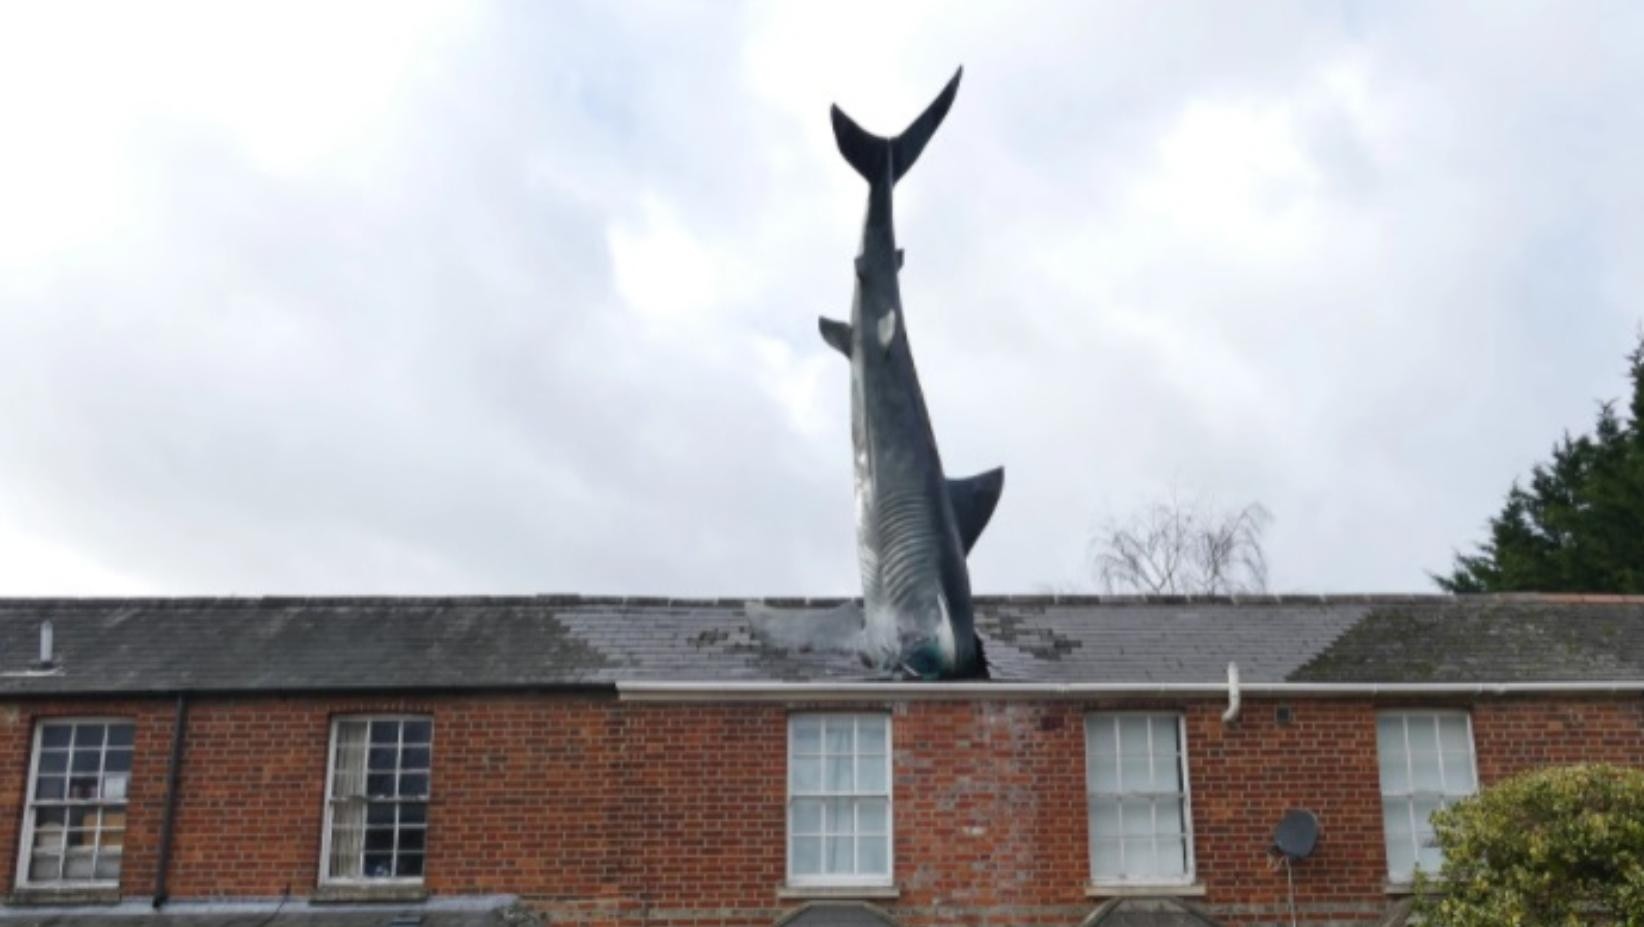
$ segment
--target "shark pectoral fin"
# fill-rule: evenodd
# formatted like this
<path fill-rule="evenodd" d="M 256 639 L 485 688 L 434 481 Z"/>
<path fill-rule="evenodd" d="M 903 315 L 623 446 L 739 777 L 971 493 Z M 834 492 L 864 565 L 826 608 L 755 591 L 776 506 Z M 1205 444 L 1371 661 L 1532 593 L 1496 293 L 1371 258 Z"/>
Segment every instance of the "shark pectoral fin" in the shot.
<path fill-rule="evenodd" d="M 765 645 L 780 649 L 801 652 L 813 651 L 849 653 L 859 652 L 863 642 L 864 616 L 861 604 L 855 601 L 848 601 L 836 607 L 824 609 L 784 609 L 753 603 L 747 605 L 746 610 L 752 634 Z"/>
<path fill-rule="evenodd" d="M 877 336 L 881 348 L 887 350 L 889 349 L 895 336 L 898 324 L 898 311 L 892 308 L 887 314 L 880 319 L 877 326 Z"/>
<path fill-rule="evenodd" d="M 1004 476 L 1003 468 L 996 468 L 968 478 L 948 481 L 947 487 L 955 518 L 955 522 L 964 551 L 968 554 L 991 518 L 1002 491 Z"/>
<path fill-rule="evenodd" d="M 851 344 L 852 331 L 848 323 L 819 316 L 819 330 L 824 341 L 849 359 L 852 353 Z"/>

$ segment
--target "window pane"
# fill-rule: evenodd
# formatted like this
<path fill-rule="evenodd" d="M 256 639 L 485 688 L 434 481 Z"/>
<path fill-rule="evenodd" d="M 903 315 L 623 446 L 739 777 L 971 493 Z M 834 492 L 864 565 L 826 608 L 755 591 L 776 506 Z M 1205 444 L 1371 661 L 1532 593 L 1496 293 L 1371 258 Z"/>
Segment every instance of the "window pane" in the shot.
<path fill-rule="evenodd" d="M 857 801 L 857 826 L 860 834 L 887 834 L 889 827 L 888 801 L 881 799 L 861 799 Z"/>
<path fill-rule="evenodd" d="M 403 723 L 403 741 L 407 744 L 427 744 L 431 742 L 431 721 L 426 719 L 408 720 Z"/>
<path fill-rule="evenodd" d="M 791 849 L 792 871 L 797 875 L 815 875 L 821 873 L 821 863 L 822 841 L 821 837 L 794 837 L 791 841 Z"/>
<path fill-rule="evenodd" d="M 1409 799 L 1387 799 L 1384 804 L 1384 830 L 1388 842 L 1409 842 L 1411 830 Z"/>
<path fill-rule="evenodd" d="M 1166 799 L 1158 801 L 1155 806 L 1155 824 L 1156 832 L 1161 835 L 1174 835 L 1184 833 L 1181 809 L 1181 804 L 1175 800 Z"/>
<path fill-rule="evenodd" d="M 46 826 L 36 825 L 33 836 L 33 850 L 37 853 L 41 852 L 58 853 L 62 851 L 64 840 L 64 827 L 60 824 Z"/>
<path fill-rule="evenodd" d="M 853 749 L 852 722 L 849 718 L 830 718 L 825 720 L 824 729 L 824 739 L 825 751 L 830 754 L 850 754 Z"/>
<path fill-rule="evenodd" d="M 857 734 L 857 748 L 859 753 L 868 754 L 885 754 L 887 746 L 887 718 L 880 716 L 866 716 L 858 719 Z"/>
<path fill-rule="evenodd" d="M 392 873 L 391 865 L 392 859 L 392 854 L 386 853 L 366 854 L 364 858 L 363 873 L 366 878 L 389 878 Z"/>
<path fill-rule="evenodd" d="M 1467 730 L 1468 726 L 1466 717 L 1458 715 L 1452 716 L 1442 716 L 1439 720 L 1439 735 L 1440 749 L 1449 752 L 1470 752 L 1471 745 Z"/>
<path fill-rule="evenodd" d="M 62 800 L 66 794 L 66 779 L 59 776 L 42 776 L 37 779 L 35 795 L 37 800 Z"/>
<path fill-rule="evenodd" d="M 1153 750 L 1156 756 L 1173 759 L 1178 750 L 1177 739 L 1179 728 L 1177 719 L 1169 716 L 1157 716 L 1152 719 Z"/>
<path fill-rule="evenodd" d="M 824 837 L 824 847 L 826 863 L 826 871 L 830 873 L 849 874 L 854 871 L 854 838 L 847 836 L 841 837 Z"/>
<path fill-rule="evenodd" d="M 366 792 L 368 796 L 381 798 L 388 797 L 394 797 L 394 776 L 390 773 L 368 775 L 366 782 Z"/>
<path fill-rule="evenodd" d="M 103 746 L 106 730 L 105 726 L 100 724 L 75 724 L 73 742 L 76 747 L 82 746 L 99 747 Z"/>
<path fill-rule="evenodd" d="M 791 721 L 793 731 L 792 742 L 792 748 L 795 753 L 802 754 L 819 754 L 821 750 L 822 739 L 821 726 L 821 719 L 814 717 L 796 717 Z"/>
<path fill-rule="evenodd" d="M 397 766 L 398 749 L 389 745 L 388 747 L 374 747 L 369 750 L 368 769 L 374 771 L 393 771 Z"/>
<path fill-rule="evenodd" d="M 1442 866 L 1442 853 L 1435 845 L 1424 845 L 1418 848 L 1417 857 L 1417 865 L 1423 870 L 1429 873 L 1436 873 Z"/>
<path fill-rule="evenodd" d="M 821 791 L 822 779 L 822 760 L 817 757 L 795 757 L 790 762 L 792 791 L 797 794 L 813 794 Z"/>
<path fill-rule="evenodd" d="M 29 881 L 57 881 L 60 877 L 61 857 L 53 854 L 45 854 L 32 856 L 29 871 Z"/>
<path fill-rule="evenodd" d="M 1125 876 L 1135 879 L 1145 879 L 1157 877 L 1158 873 L 1152 841 L 1142 837 L 1142 839 L 1128 839 L 1124 840 L 1125 862 Z"/>
<path fill-rule="evenodd" d="M 1164 793 L 1173 793 L 1181 791 L 1179 760 L 1174 753 L 1155 754 L 1152 787 L 1154 791 Z"/>
<path fill-rule="evenodd" d="M 1389 835 L 1386 846 L 1389 874 L 1394 879 L 1403 880 L 1409 877 L 1415 862 L 1415 853 L 1411 836 L 1407 832 L 1396 836 Z"/>
<path fill-rule="evenodd" d="M 1150 835 L 1152 831 L 1152 811 L 1150 803 L 1146 801 L 1126 800 L 1121 804 L 1121 833 L 1126 836 Z"/>
<path fill-rule="evenodd" d="M 399 820 L 402 826 L 407 825 L 420 825 L 426 823 L 427 805 L 420 803 L 400 803 L 399 808 Z"/>
<path fill-rule="evenodd" d="M 358 800 L 333 804 L 331 819 L 330 857 L 328 861 L 328 875 L 334 878 L 357 878 L 362 874 L 361 857 L 364 834 L 363 826 L 368 805 Z"/>
<path fill-rule="evenodd" d="M 128 749 L 111 749 L 105 756 L 103 768 L 105 772 L 126 772 L 130 770 L 131 766 L 132 752 Z"/>
<path fill-rule="evenodd" d="M 367 852 L 383 852 L 392 850 L 394 842 L 394 832 L 392 828 L 371 828 L 366 831 L 364 847 Z"/>
<path fill-rule="evenodd" d="M 134 724 L 113 724 L 108 727 L 107 744 L 111 747 L 131 747 L 134 737 Z"/>
<path fill-rule="evenodd" d="M 1380 758 L 1380 780 L 1383 794 L 1406 794 L 1409 790 L 1409 779 L 1406 758 L 1402 753 L 1391 753 L 1383 748 Z"/>
<path fill-rule="evenodd" d="M 1098 756 L 1091 759 L 1090 774 L 1090 786 L 1094 792 L 1109 794 L 1116 794 L 1120 789 L 1118 760 L 1116 756 Z"/>
<path fill-rule="evenodd" d="M 395 822 L 395 815 L 396 805 L 389 803 L 373 803 L 368 806 L 366 813 L 366 821 L 368 825 L 381 826 L 392 826 Z"/>
<path fill-rule="evenodd" d="M 94 871 L 94 858 L 90 847 L 86 847 L 77 851 L 72 849 L 64 855 L 63 879 L 91 879 Z"/>
<path fill-rule="evenodd" d="M 1412 799 L 1414 818 L 1418 836 L 1431 833 L 1430 817 L 1433 812 L 1444 806 L 1443 800 L 1435 797 L 1418 797 Z"/>
<path fill-rule="evenodd" d="M 119 773 L 105 776 L 103 783 L 102 798 L 113 801 L 124 801 L 127 797 L 127 790 L 129 779 L 129 773 Z"/>
<path fill-rule="evenodd" d="M 1122 875 L 1121 851 L 1119 839 L 1100 839 L 1095 842 L 1093 856 L 1093 873 L 1098 880 L 1116 880 Z"/>
<path fill-rule="evenodd" d="M 65 724 L 54 724 L 43 726 L 41 742 L 43 748 L 66 747 L 70 744 L 72 733 L 72 726 Z"/>
<path fill-rule="evenodd" d="M 97 773 L 101 766 L 101 756 L 100 749 L 93 748 L 91 749 L 77 749 L 72 752 L 71 772 L 80 773 Z"/>
<path fill-rule="evenodd" d="M 866 836 L 857 838 L 857 870 L 859 874 L 884 875 L 889 874 L 888 847 L 888 836 Z"/>
<path fill-rule="evenodd" d="M 98 853 L 94 868 L 95 878 L 102 880 L 113 880 L 119 877 L 122 855 L 119 851 L 110 851 L 106 848 Z"/>
<path fill-rule="evenodd" d="M 1416 752 L 1411 754 L 1412 792 L 1441 792 L 1443 781 L 1440 775 L 1439 758 L 1437 753 Z"/>
<path fill-rule="evenodd" d="M 119 851 L 123 846 L 123 839 L 124 831 L 120 829 L 106 829 L 100 832 L 100 852 Z"/>
<path fill-rule="evenodd" d="M 1126 755 L 1132 754 L 1145 756 L 1148 752 L 1149 719 L 1145 716 L 1125 715 L 1119 718 L 1120 735 L 1119 740 L 1120 753 Z"/>
<path fill-rule="evenodd" d="M 415 852 L 419 853 L 424 849 L 425 843 L 426 830 L 422 828 L 407 828 L 399 831 L 399 840 L 398 851 L 402 854 L 409 852 Z"/>
<path fill-rule="evenodd" d="M 400 723 L 395 721 L 379 720 L 370 722 L 370 743 L 374 745 L 398 744 Z"/>
<path fill-rule="evenodd" d="M 1121 770 L 1120 789 L 1127 793 L 1152 791 L 1152 776 L 1150 758 L 1146 753 L 1132 754 L 1121 755 L 1120 764 Z"/>
<path fill-rule="evenodd" d="M 428 775 L 424 773 L 413 774 L 407 773 L 400 776 L 399 789 L 399 795 L 403 797 L 421 797 L 428 795 Z"/>
<path fill-rule="evenodd" d="M 1407 731 L 1409 750 L 1413 753 L 1419 752 L 1434 753 L 1438 751 L 1437 724 L 1435 717 L 1428 715 L 1414 715 L 1407 718 Z"/>
<path fill-rule="evenodd" d="M 865 794 L 882 794 L 887 792 L 886 771 L 886 760 L 884 756 L 857 757 L 856 766 L 856 791 Z"/>
<path fill-rule="evenodd" d="M 1185 877 L 1187 873 L 1186 842 L 1184 838 L 1162 838 L 1158 840 L 1155 858 L 1156 871 L 1161 878 L 1178 879 Z"/>
<path fill-rule="evenodd" d="M 420 877 L 423 872 L 424 856 L 419 853 L 414 854 L 403 854 L 398 857 L 396 871 L 397 877 L 404 878 Z"/>
<path fill-rule="evenodd" d="M 1087 723 L 1087 732 L 1091 751 L 1095 756 L 1102 757 L 1116 756 L 1118 751 L 1116 723 L 1112 717 L 1098 716 L 1090 719 Z"/>
<path fill-rule="evenodd" d="M 1093 826 L 1097 835 L 1109 838 L 1119 836 L 1121 832 L 1118 801 L 1110 799 L 1098 799 L 1094 802 L 1093 815 Z"/>
<path fill-rule="evenodd" d="M 826 769 L 826 786 L 828 791 L 836 793 L 847 793 L 853 790 L 854 778 L 852 772 L 853 763 L 849 756 L 830 756 L 825 759 Z"/>
<path fill-rule="evenodd" d="M 430 751 L 428 747 L 407 747 L 402 752 L 400 763 L 401 769 L 414 770 L 427 770 L 430 766 Z"/>
<path fill-rule="evenodd" d="M 65 751 L 43 751 L 40 755 L 38 770 L 40 774 L 63 773 L 67 770 L 69 754 Z"/>
<path fill-rule="evenodd" d="M 1445 789 L 1448 794 L 1470 795 L 1476 790 L 1470 753 L 1446 752 L 1443 756 L 1445 779 Z"/>
<path fill-rule="evenodd" d="M 823 814 L 822 801 L 818 799 L 794 799 L 791 809 L 790 831 L 794 834 L 816 835 L 823 833 Z"/>
<path fill-rule="evenodd" d="M 824 801 L 824 832 L 830 834 L 853 834 L 855 830 L 855 802 L 851 799 L 829 799 Z"/>
<path fill-rule="evenodd" d="M 97 797 L 99 786 L 99 777 L 95 775 L 88 776 L 71 776 L 68 785 L 68 797 L 72 799 L 89 799 Z"/>

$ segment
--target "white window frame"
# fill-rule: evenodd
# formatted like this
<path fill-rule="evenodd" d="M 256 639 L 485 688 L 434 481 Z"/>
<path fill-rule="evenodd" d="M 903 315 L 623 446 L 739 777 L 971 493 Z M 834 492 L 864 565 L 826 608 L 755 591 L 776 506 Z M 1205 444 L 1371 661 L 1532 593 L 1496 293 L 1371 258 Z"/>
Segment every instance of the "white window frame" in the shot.
<path fill-rule="evenodd" d="M 1387 862 L 1387 877 L 1390 882 L 1401 884 L 1411 881 L 1420 865 L 1420 844 L 1415 842 L 1420 830 L 1414 816 L 1414 799 L 1422 797 L 1438 799 L 1445 808 L 1459 800 L 1478 793 L 1480 786 L 1477 767 L 1477 751 L 1470 711 L 1463 709 L 1435 709 L 1409 708 L 1384 710 L 1377 713 L 1377 746 L 1378 790 L 1380 795 L 1383 827 L 1384 855 Z M 1409 721 L 1413 717 L 1432 718 L 1436 726 L 1438 720 L 1446 717 L 1463 719 L 1466 729 L 1472 788 L 1470 793 L 1419 791 L 1415 790 L 1409 738 Z M 1380 728 L 1382 719 L 1399 718 L 1404 741 L 1405 771 L 1407 790 L 1401 793 L 1389 793 L 1381 776 L 1381 751 Z M 1410 832 L 1415 861 L 1410 872 L 1393 872 L 1385 819 L 1388 798 L 1409 802 Z M 1446 789 L 1443 743 L 1439 740 L 1437 752 L 1441 789 Z"/>
<path fill-rule="evenodd" d="M 70 726 L 71 730 L 81 725 L 124 725 L 133 727 L 133 743 L 131 751 L 135 760 L 135 719 L 120 717 L 47 717 L 37 719 L 34 725 L 29 770 L 23 798 L 24 817 L 20 831 L 15 886 L 27 889 L 100 889 L 119 888 L 120 876 L 110 879 L 85 878 L 81 879 L 32 880 L 28 875 L 32 859 L 37 804 L 35 799 L 44 731 L 49 726 Z M 65 797 L 61 802 L 53 801 L 47 805 L 66 809 L 78 805 L 101 809 L 111 807 L 129 808 L 129 787 L 133 771 L 127 770 L 127 798 L 121 801 L 98 799 L 76 801 L 67 798 L 67 780 L 72 777 L 72 738 L 71 734 L 69 767 L 64 769 Z M 126 844 L 122 842 L 121 868 L 124 874 L 124 849 Z M 101 755 L 106 763 L 106 733 Z M 131 833 L 129 826 L 123 829 L 122 841 Z M 99 785 L 101 789 L 103 771 L 99 769 Z M 66 845 L 58 854 L 66 856 Z"/>
<path fill-rule="evenodd" d="M 1084 720 L 1085 746 L 1085 797 L 1087 848 L 1087 873 L 1091 885 L 1119 887 L 1142 886 L 1185 886 L 1194 884 L 1196 876 L 1195 833 L 1192 804 L 1192 793 L 1189 771 L 1186 714 L 1180 711 L 1132 711 L 1094 711 L 1086 713 Z M 1097 876 L 1094 803 L 1098 797 L 1123 799 L 1127 795 L 1142 795 L 1155 799 L 1164 797 L 1165 793 L 1097 793 L 1092 790 L 1090 768 L 1093 753 L 1092 724 L 1100 720 L 1117 721 L 1126 717 L 1171 718 L 1176 722 L 1179 748 L 1179 762 L 1185 855 L 1183 876 L 1169 878 L 1156 876 L 1111 878 Z M 1151 722 L 1149 728 L 1149 757 L 1153 756 Z"/>
<path fill-rule="evenodd" d="M 433 753 L 434 749 L 434 718 L 432 714 L 406 713 L 337 714 L 331 717 L 326 764 L 323 825 L 319 869 L 319 884 L 330 886 L 423 885 L 427 874 L 428 854 L 427 833 L 431 830 Z M 429 747 L 428 792 L 420 801 L 428 807 L 429 813 L 424 822 L 423 874 L 418 876 L 356 877 L 333 876 L 330 871 L 334 813 L 336 804 L 333 794 L 339 728 L 343 722 L 364 722 L 368 725 L 376 721 L 390 721 L 394 722 L 425 721 L 429 723 Z M 370 743 L 368 732 L 365 749 L 369 758 Z M 396 819 L 395 836 L 397 846 L 399 825 Z"/>
<path fill-rule="evenodd" d="M 881 888 L 893 886 L 895 878 L 894 728 L 891 712 L 886 711 L 847 712 L 805 711 L 788 714 L 784 776 L 786 792 L 784 838 L 785 871 L 788 886 L 799 887 Z M 795 799 L 827 797 L 819 794 L 794 794 L 792 764 L 795 753 L 795 722 L 805 718 L 844 719 L 882 718 L 885 725 L 885 779 L 887 866 L 884 875 L 840 874 L 812 874 L 796 875 L 793 870 L 793 808 Z M 877 798 L 875 793 L 853 792 L 848 798 Z"/>

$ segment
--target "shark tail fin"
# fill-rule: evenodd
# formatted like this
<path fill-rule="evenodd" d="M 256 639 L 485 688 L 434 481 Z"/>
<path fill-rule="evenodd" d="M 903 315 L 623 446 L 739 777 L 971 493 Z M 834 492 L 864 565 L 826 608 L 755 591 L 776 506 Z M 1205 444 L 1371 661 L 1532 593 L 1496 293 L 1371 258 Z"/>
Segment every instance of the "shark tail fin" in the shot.
<path fill-rule="evenodd" d="M 898 181 L 914 163 L 945 117 L 954 100 L 963 71 L 961 66 L 934 101 L 896 138 L 886 138 L 867 132 L 835 105 L 831 112 L 833 129 L 840 152 L 856 171 L 871 183 L 884 175 L 888 160 L 892 183 Z"/>

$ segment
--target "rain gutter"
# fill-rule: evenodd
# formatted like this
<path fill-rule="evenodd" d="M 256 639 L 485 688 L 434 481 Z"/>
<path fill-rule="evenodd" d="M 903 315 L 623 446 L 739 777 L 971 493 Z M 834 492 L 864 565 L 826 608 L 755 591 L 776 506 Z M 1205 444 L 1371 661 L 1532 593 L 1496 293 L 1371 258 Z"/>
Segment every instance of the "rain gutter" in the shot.
<path fill-rule="evenodd" d="M 1644 694 L 1644 680 L 1595 681 L 1376 683 L 1247 682 L 1162 683 L 1144 682 L 1066 683 L 980 682 L 763 682 L 710 681 L 636 681 L 616 683 L 618 697 L 624 701 L 680 702 L 863 702 L 945 700 L 1227 697 L 1236 693 L 1245 697 L 1363 698 L 1424 696 L 1599 695 Z"/>

